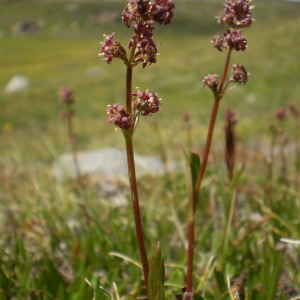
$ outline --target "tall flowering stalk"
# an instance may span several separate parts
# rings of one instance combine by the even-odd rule
[[[108,106],[107,110],[108,116],[108,122],[113,124],[121,129],[125,139],[128,169],[136,233],[140,255],[142,263],[147,293],[148,297],[151,298],[148,287],[149,265],[144,239],[143,231],[140,212],[140,208],[135,169],[133,137],[135,131],[140,117],[149,115],[158,111],[162,101],[154,90],[150,90],[133,92],[132,88],[133,68],[139,64],[142,64],[142,68],[157,62],[157,48],[153,36],[154,27],[155,23],[167,25],[172,19],[175,6],[172,0],[156,0],[152,2],[148,0],[129,0],[128,3],[122,13],[122,19],[125,26],[132,27],[134,32],[127,45],[127,50],[123,47],[119,41],[114,41],[115,32],[109,35],[104,35],[104,40],[99,54],[109,65],[115,57],[122,60],[126,67],[126,88],[125,105],[117,103]]]
[[[76,140],[74,133],[73,118],[75,114],[73,107],[75,100],[72,89],[68,87],[62,87],[60,90],[60,102],[65,105],[66,109],[66,110],[61,112],[60,115],[63,118],[67,120],[67,127],[68,141],[71,147],[76,176],[79,186],[84,187],[84,182],[83,182],[77,157]]]
[[[229,86],[232,84],[244,85],[248,79],[248,73],[245,67],[241,63],[233,64],[230,69],[230,62],[233,51],[245,51],[247,48],[247,40],[242,34],[242,28],[251,26],[254,20],[252,16],[251,8],[251,0],[226,0],[224,9],[220,14],[218,18],[218,23],[222,26],[230,27],[222,34],[215,35],[212,41],[214,47],[219,51],[226,50],[226,57],[222,73],[220,77],[216,74],[205,76],[203,82],[203,87],[208,87],[212,91],[214,99],[214,103],[212,108],[208,130],[204,152],[201,161],[201,166],[198,173],[194,189],[193,204],[189,213],[188,230],[188,248],[187,253],[188,259],[186,287],[181,295],[177,299],[193,299],[193,267],[195,236],[195,214],[198,200],[199,192],[206,168],[208,159],[217,115],[220,101],[225,95]],[[227,74],[231,71],[230,75]]]

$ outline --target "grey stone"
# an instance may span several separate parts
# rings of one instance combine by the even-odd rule
[[[125,151],[115,148],[105,148],[101,149],[77,153],[77,158],[80,169],[81,175],[87,175],[89,176],[98,182],[99,190],[101,196],[106,199],[110,199],[110,205],[118,206],[127,206],[130,195],[128,180],[128,173],[126,155]],[[135,154],[136,177],[138,179],[146,175],[156,177],[162,175],[166,172],[166,168],[162,160],[155,156],[146,156]],[[55,179],[62,182],[65,179],[76,179],[76,173],[72,153],[65,153],[56,159],[52,167],[52,173]],[[182,169],[182,165],[178,163],[172,162],[168,164],[168,171],[174,171]]]
[[[94,150],[83,152],[78,152],[77,157],[80,171],[84,174],[98,175],[103,178],[110,179],[118,179],[127,178],[128,174],[126,156],[125,151],[114,148],[105,148],[98,150]],[[145,175],[157,176],[162,175],[165,171],[165,167],[161,159],[155,156],[146,156],[135,154],[136,176],[139,178]],[[54,177],[59,180],[66,178],[75,178],[76,175],[72,153],[67,153],[62,155],[54,162],[52,172]],[[172,164],[172,169],[177,168],[176,164]]]
[[[25,90],[29,87],[30,84],[28,79],[24,76],[20,75],[14,75],[9,81],[6,86],[5,89],[6,93],[12,93],[20,91]]]

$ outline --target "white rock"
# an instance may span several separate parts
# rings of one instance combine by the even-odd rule
[[[12,93],[24,90],[28,88],[29,86],[29,81],[25,76],[19,75],[14,75],[7,84],[5,88],[5,91],[8,93]]]
[[[80,171],[84,174],[91,174],[98,175],[106,179],[118,179],[127,178],[128,175],[126,157],[125,152],[119,149],[113,148],[103,148],[105,149],[80,152],[77,155],[78,163],[80,167]],[[135,153],[136,174],[137,178],[146,175],[151,175],[155,176],[163,174],[165,170],[163,163],[160,159],[154,156],[143,156]],[[66,178],[76,178],[76,173],[74,165],[73,157],[71,153],[67,153],[62,155],[54,162],[52,172],[54,177],[59,180]]]
[[[130,193],[128,183],[128,176],[127,163],[125,151],[115,148],[102,148],[104,149],[81,152],[77,153],[77,158],[80,169],[81,175],[92,175],[94,179],[98,177],[99,187],[99,191],[102,198],[110,199],[109,205],[120,207],[127,206]],[[145,175],[149,175],[156,176],[163,175],[166,171],[165,167],[161,159],[154,156],[143,156],[135,153],[136,177],[140,178]],[[59,181],[70,178],[75,179],[76,177],[76,173],[72,153],[67,153],[60,156],[54,163],[52,169],[53,177]],[[177,171],[182,168],[182,164],[174,162],[170,162],[168,165],[168,170],[173,171]]]

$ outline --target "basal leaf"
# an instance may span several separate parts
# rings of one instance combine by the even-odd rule
[[[163,300],[165,299],[164,290],[164,266],[162,256],[160,243],[159,242],[155,250],[150,267],[148,279],[148,299],[151,300]]]

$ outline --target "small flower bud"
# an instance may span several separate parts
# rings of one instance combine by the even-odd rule
[[[231,82],[233,82],[241,84],[245,84],[248,80],[248,74],[246,69],[243,65],[239,64],[233,64],[232,67],[232,75],[229,80]]]
[[[299,111],[295,105],[291,104],[290,105],[289,103],[288,108],[292,116],[296,118],[300,115]]]
[[[219,35],[215,35],[212,41],[214,48],[215,48],[220,51],[222,51],[222,47],[223,48],[227,49],[228,47],[227,42],[224,35],[223,35],[217,34]]]
[[[281,121],[285,120],[287,116],[286,115],[286,110],[283,108],[278,108],[275,113],[275,117],[280,121]]]
[[[126,51],[124,47],[121,45],[119,41],[114,42],[113,39],[115,33],[110,34],[112,35],[104,35],[104,40],[105,41],[101,42],[102,46],[98,55],[100,56],[104,56],[104,60],[109,64],[112,62],[113,58],[119,58],[123,60],[123,61],[127,61]]]
[[[67,104],[69,105],[74,103],[75,101],[73,94],[73,93],[72,89],[71,89],[67,87],[62,87],[60,90],[60,99],[61,103]]]
[[[217,92],[218,85],[219,83],[217,77],[219,76],[215,74],[214,75],[210,75],[209,73],[209,75],[204,77],[203,82],[203,83],[202,87],[204,88],[206,86],[211,89],[214,93]]]

